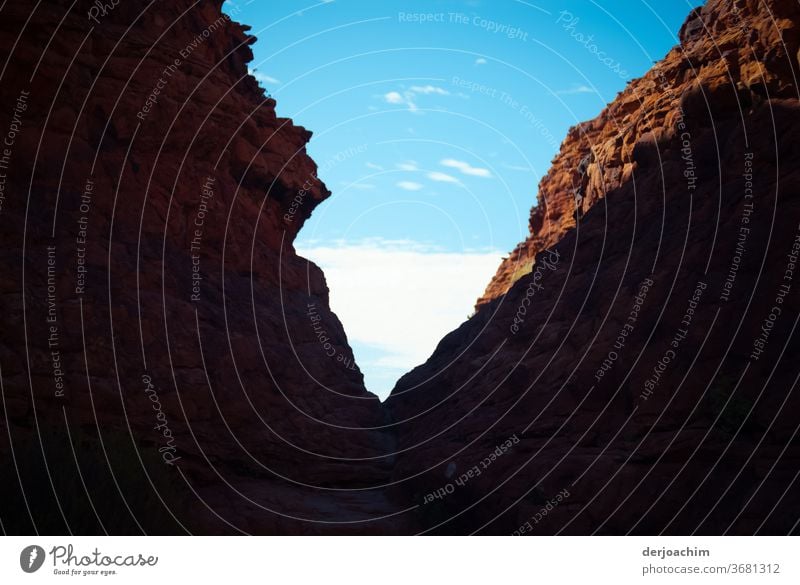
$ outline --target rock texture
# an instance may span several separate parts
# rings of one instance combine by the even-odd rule
[[[7,533],[590,533],[790,533],[800,515],[796,328],[800,305],[796,256],[800,251],[798,62],[800,9],[794,0],[714,0],[691,14],[674,49],[643,78],[633,81],[596,119],[573,128],[541,187],[528,238],[500,268],[471,319],[443,339],[429,361],[402,378],[385,406],[365,390],[342,326],[330,310],[323,272],[294,253],[293,240],[312,210],[329,195],[305,149],[311,133],[275,115],[275,103],[247,73],[252,36],[221,13],[221,1],[156,3],[147,9],[127,1],[101,13],[60,0],[5,3],[0,10],[0,93],[0,311],[1,437],[0,528]]]
[[[27,493],[39,498],[29,516],[17,485],[9,496],[20,517],[2,516],[6,532],[101,532],[90,508],[99,500],[114,499],[117,517],[104,522],[109,531],[297,532],[374,532],[372,519],[392,513],[384,494],[366,488],[388,481],[392,438],[381,429],[385,416],[377,399],[366,391],[339,320],[329,311],[327,285],[319,268],[294,254],[293,239],[313,209],[329,195],[304,147],[312,134],[275,115],[275,103],[246,71],[252,56],[247,28],[222,15],[220,1],[159,3],[144,12],[138,3],[124,2],[91,20],[84,9],[53,0],[40,3],[10,2],[3,7],[0,28],[3,59],[1,131],[17,128],[4,173],[4,197],[0,220],[0,300],[4,317],[0,361],[3,385],[3,426],[10,426]],[[38,448],[37,430],[50,435],[56,448],[69,437],[91,446],[79,451],[84,478],[77,477],[74,465]],[[128,515],[124,503],[144,491],[151,495]],[[8,447],[4,445],[5,485],[15,475]],[[177,513],[181,526],[163,527],[185,502],[192,502],[188,514]],[[154,491],[143,469],[167,486]],[[102,449],[112,439],[123,448]],[[134,478],[126,484],[111,474]]]
[[[430,360],[402,378],[387,403],[395,420],[403,422],[395,478],[411,478],[419,521],[431,532],[548,533],[784,533],[797,529],[800,456],[797,434],[798,318],[800,284],[795,264],[800,243],[800,175],[798,171],[800,6],[792,0],[712,0],[692,13],[680,33],[680,43],[644,77],[633,81],[597,118],[572,128],[539,190],[539,202],[531,212],[530,235],[501,266],[478,304],[477,314],[443,340]],[[449,485],[453,493],[424,504],[426,495]],[[511,437],[520,441],[498,456],[491,455]]]
[[[637,163],[655,165],[670,161],[666,146],[675,139],[676,124],[681,113],[698,124],[703,118],[712,129],[711,118],[741,110],[740,117],[765,100],[797,98],[796,82],[798,33],[794,3],[754,1],[712,2],[692,12],[679,33],[680,43],[644,77],[632,81],[598,117],[571,129],[551,167],[539,185],[538,204],[532,209],[529,224],[530,234],[501,265],[476,306],[481,306],[506,293],[514,282],[531,270],[536,254],[555,245],[576,226],[576,219],[611,192],[633,181],[632,171]],[[665,183],[658,190],[672,189],[664,172]],[[709,151],[704,154],[713,157],[716,153]]]

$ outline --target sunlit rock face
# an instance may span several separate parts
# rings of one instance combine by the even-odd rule
[[[530,234],[502,264],[477,304],[481,306],[502,295],[523,275],[529,271],[537,253],[554,245],[576,227],[576,218],[617,189],[634,181],[633,171],[668,163],[679,152],[682,115],[687,123],[711,133],[705,138],[714,141],[714,120],[755,114],[758,107],[773,100],[797,100],[798,35],[796,6],[791,2],[754,1],[720,2],[711,0],[705,7],[693,10],[679,33],[680,43],[642,78],[633,80],[596,119],[572,127],[548,173],[540,183],[537,205],[531,209]],[[702,136],[691,136],[695,149],[706,147],[698,154],[717,160],[715,146],[700,143]],[[664,184],[658,190],[671,189],[670,177],[664,169]],[[710,173],[702,168],[702,179]],[[758,129],[749,128],[750,135]]]
[[[214,2],[119,3],[110,10],[69,12],[71,2],[9,2],[2,10],[0,44],[8,60],[0,86],[0,137],[11,140],[0,151],[0,301],[4,317],[0,347],[3,529],[10,533],[400,533],[717,533],[788,532],[798,517],[797,368],[798,244],[798,62],[800,9],[795,1],[713,1],[690,15],[675,48],[642,79],[635,80],[595,119],[572,128],[539,190],[528,237],[499,268],[472,318],[442,340],[430,360],[402,378],[385,406],[366,390],[339,320],[330,312],[326,281],[320,269],[295,254],[292,241],[315,207],[329,195],[305,149],[311,133],[276,115],[274,102],[247,72],[253,38]]]
[[[538,204],[531,211],[530,234],[503,263],[478,304],[477,314],[443,340],[430,360],[401,379],[387,405],[400,422],[400,447],[410,449],[397,460],[395,478],[416,476],[410,492],[420,498],[461,477],[453,493],[419,509],[419,519],[434,532],[611,533],[788,532],[799,515],[795,475],[800,458],[796,435],[797,336],[793,334],[798,312],[796,261],[800,220],[797,136],[800,129],[797,86],[800,9],[795,1],[712,1],[689,16],[677,46],[645,76],[631,82],[597,118],[572,128],[539,188]],[[514,436],[520,441],[499,458],[490,458],[496,447]]]

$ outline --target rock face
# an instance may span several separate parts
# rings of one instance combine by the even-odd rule
[[[799,516],[797,474],[800,464],[797,417],[798,336],[794,334],[800,308],[797,254],[800,245],[798,55],[800,36],[800,6],[792,0],[712,0],[692,13],[680,33],[680,43],[644,77],[633,81],[597,118],[572,128],[539,190],[539,202],[530,215],[530,235],[501,266],[478,304],[477,315],[443,339],[430,360],[401,379],[387,404],[396,422],[402,421],[395,479],[409,478],[420,522],[431,532],[552,533],[715,533],[790,532]]]
[[[247,72],[253,38],[221,12],[221,1],[195,3],[179,0],[142,12],[139,4],[125,2],[91,19],[65,2],[9,2],[2,10],[0,41],[9,61],[3,72],[0,129],[15,133],[3,164],[4,196],[0,219],[3,331],[0,358],[3,386],[3,425],[10,425],[27,495],[39,499],[29,517],[18,485],[8,495],[21,517],[2,516],[6,532],[101,532],[90,508],[101,500],[115,500],[104,526],[111,531],[298,532],[371,531],[376,523],[362,521],[391,513],[384,494],[362,489],[388,481],[392,438],[380,429],[385,416],[376,397],[366,392],[341,325],[328,306],[328,290],[321,270],[295,254],[292,241],[311,211],[329,195],[304,147],[312,134],[275,115],[275,103]],[[78,450],[84,477],[75,476],[75,466],[50,454],[70,436],[88,447]],[[53,436],[43,461],[36,431]],[[124,506],[141,491],[149,493],[129,515]],[[4,483],[15,474],[6,444]],[[156,493],[143,470],[164,484]],[[187,500],[192,502],[189,515],[176,513]],[[47,486],[51,474],[57,496]]]
[[[693,10],[679,33],[680,43],[644,77],[632,81],[598,117],[571,129],[551,167],[539,186],[538,204],[532,209],[529,225],[530,234],[501,265],[476,306],[482,306],[506,293],[514,282],[530,271],[537,253],[552,247],[577,226],[575,220],[611,192],[632,181],[635,164],[651,166],[669,162],[668,145],[683,133],[676,128],[681,111],[694,123],[713,127],[710,119],[736,111],[742,116],[766,100],[797,98],[798,32],[794,3],[754,0],[726,2],[711,1],[704,7]],[[673,185],[665,184],[658,189],[670,189]]]
[[[798,61],[800,10],[794,0],[714,0],[692,13],[680,34],[681,44],[643,78],[632,82],[596,119],[572,128],[541,188],[531,216],[531,235],[499,269],[470,320],[444,338],[430,360],[401,379],[385,406],[365,390],[342,326],[330,310],[323,272],[294,253],[293,239],[315,207],[329,195],[304,149],[311,133],[275,115],[275,103],[247,73],[252,36],[221,13],[221,2],[178,0],[143,9],[125,1],[107,11],[71,11],[72,2],[5,3],[0,20],[2,55],[0,129],[0,308],[4,317],[0,346],[1,526],[6,533],[462,533],[789,532],[800,514],[797,374],[798,254],[800,250]]]

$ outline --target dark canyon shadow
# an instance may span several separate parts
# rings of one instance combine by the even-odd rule
[[[800,310],[795,279],[800,191],[797,69],[800,46],[800,7],[790,0],[710,1],[687,20],[679,44],[645,76],[632,82],[596,119],[572,127],[543,182],[530,219],[531,235],[503,262],[470,319],[443,339],[429,360],[402,378],[385,405],[365,389],[342,325],[331,309],[323,271],[294,252],[293,241],[312,211],[331,194],[316,177],[316,166],[304,150],[312,133],[275,114],[275,103],[248,73],[253,36],[221,14],[221,1],[163,3],[146,12],[122,2],[93,29],[64,2],[45,0],[35,9],[26,1],[3,7],[0,40],[9,63],[3,74],[0,128],[21,127],[10,153],[0,219],[2,431],[2,528],[7,534],[62,533],[459,534],[776,533],[794,532],[800,512],[796,323]],[[343,361],[329,358],[313,331],[318,318]],[[186,60],[178,56],[205,29],[211,32]],[[169,70],[163,95],[149,99]]]

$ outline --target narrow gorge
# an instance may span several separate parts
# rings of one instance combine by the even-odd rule
[[[795,0],[710,0],[687,17],[676,46],[645,75],[632,81],[596,118],[572,127],[542,182],[529,221],[530,234],[501,264],[466,323],[443,338],[429,360],[402,377],[384,404],[366,389],[341,322],[331,310],[324,272],[294,251],[295,238],[315,209],[331,195],[305,149],[313,134],[276,114],[276,102],[248,71],[255,36],[223,12],[222,1],[177,0],[143,7],[124,1],[90,20],[70,2],[43,0],[34,8],[26,2],[3,5],[0,131],[6,142],[0,161],[0,305],[4,316],[0,352],[4,515],[0,519],[8,534],[522,534],[784,534],[795,532],[800,515],[797,336],[800,238],[800,92],[800,6]]]

